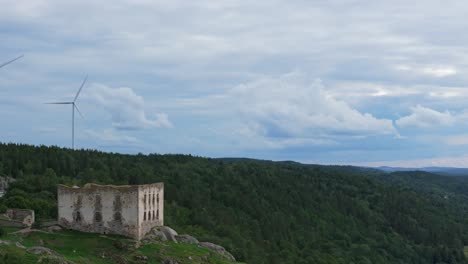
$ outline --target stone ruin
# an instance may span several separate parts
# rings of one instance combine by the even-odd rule
[[[58,222],[62,227],[81,231],[105,234],[118,234],[130,237],[140,241],[153,227],[164,225],[164,187],[163,183],[156,183],[144,185],[124,186],[87,184],[81,188],[77,187],[70,187],[63,185],[58,185]]]
[[[0,226],[17,227],[30,227],[34,224],[35,218],[35,214],[33,210],[25,209],[7,209],[6,213],[1,215],[0,216]]]

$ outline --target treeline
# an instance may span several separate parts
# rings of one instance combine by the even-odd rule
[[[56,184],[82,185],[88,182],[111,184],[140,184],[163,181],[165,185],[165,223],[181,232],[193,234],[200,239],[222,244],[240,260],[251,264],[273,263],[422,263],[468,263],[463,253],[464,245],[468,244],[467,209],[468,202],[463,193],[468,185],[464,180],[457,180],[457,184],[465,187],[457,189],[451,182],[454,178],[444,177],[445,181],[431,174],[428,181],[438,188],[432,193],[429,187],[417,189],[412,180],[415,175],[400,173],[396,179],[382,172],[351,167],[306,165],[290,162],[273,162],[242,159],[213,159],[179,155],[125,155],[86,150],[75,151],[54,147],[0,144],[0,175],[9,175],[17,179],[0,203],[9,207],[34,208],[41,219],[56,218]]]

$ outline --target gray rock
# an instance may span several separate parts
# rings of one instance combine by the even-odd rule
[[[193,244],[199,244],[199,242],[195,237],[185,234],[181,235],[177,235],[176,238],[178,242],[188,243]]]
[[[17,242],[16,241],[15,246],[22,249],[26,249],[26,247],[21,244],[22,243]]]
[[[163,259],[162,262],[164,264],[180,264],[177,260],[169,258],[167,259]]]
[[[10,241],[0,240],[0,245],[9,245],[12,243]]]
[[[45,263],[62,264],[74,264],[73,262],[64,260],[63,257],[54,255],[44,255],[46,256],[41,256],[38,261],[38,263]]]
[[[166,241],[168,240],[164,232],[163,232],[157,228],[153,228],[151,231],[146,234],[143,240],[147,240],[152,241],[156,240],[157,241]]]
[[[59,225],[55,225],[51,226],[46,228],[48,229],[45,229],[49,232],[58,232],[62,231],[62,227],[58,226]]]
[[[56,253],[52,250],[48,248],[44,247],[37,246],[39,247],[32,247],[27,249],[27,252],[37,255],[42,254],[52,255],[56,255]]]
[[[207,242],[200,242],[199,245],[203,247],[205,247],[219,254],[228,260],[234,262],[236,261],[233,255],[227,251],[226,251],[224,247],[217,245],[213,243]]]
[[[161,232],[163,232],[167,239],[167,240],[175,242],[177,242],[176,236],[179,234],[174,230],[172,228],[165,226],[163,226],[158,228]]]
[[[135,258],[134,259],[138,261],[140,261],[147,262],[148,258],[147,256],[141,255],[137,255],[133,257]]]

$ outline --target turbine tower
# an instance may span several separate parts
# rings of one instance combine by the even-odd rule
[[[74,101],[60,102],[55,102],[45,103],[48,104],[54,104],[67,105],[71,105],[72,107],[72,149],[74,149],[74,128],[75,108],[78,113],[79,113],[82,118],[83,116],[76,105],[76,101],[83,87],[87,80],[88,76],[86,75],[80,87],[73,100]]]
[[[21,56],[15,58],[2,64],[0,64],[0,68],[1,68],[19,59],[23,57],[25,55],[21,55]]]

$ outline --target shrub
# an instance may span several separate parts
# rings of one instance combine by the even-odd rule
[[[8,209],[7,206],[3,205],[5,204],[0,204],[0,214],[6,213],[7,209]]]

